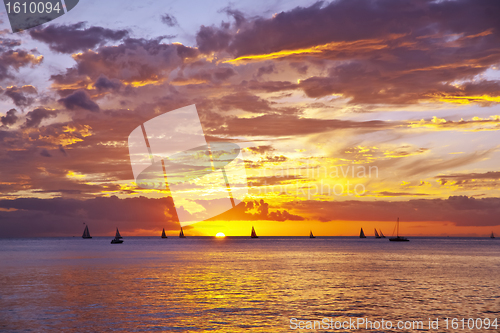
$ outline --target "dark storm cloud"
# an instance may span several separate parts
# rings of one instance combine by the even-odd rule
[[[161,18],[162,23],[163,23],[170,27],[174,27],[174,26],[178,25],[177,19],[172,15],[167,13],[167,14],[162,15]]]
[[[13,86],[9,87],[5,89],[5,95],[11,98],[15,105],[21,107],[25,107],[31,105],[35,99],[27,95],[32,95],[37,94],[36,89],[30,85],[26,85],[21,87]]]
[[[379,103],[412,104],[427,99],[439,99],[448,98],[453,99],[462,98],[466,100],[476,101],[483,104],[491,104],[491,102],[478,99],[477,95],[481,96],[487,94],[494,96],[500,96],[500,82],[494,81],[480,81],[470,82],[458,87],[451,84],[456,80],[472,77],[487,69],[485,68],[466,65],[456,68],[451,68],[420,70],[403,73],[395,71],[391,71],[389,62],[385,68],[376,68],[363,62],[355,61],[331,68],[327,77],[312,77],[300,81],[299,86],[305,92],[308,97],[316,98],[334,94],[341,94],[345,97],[351,98],[351,103]],[[386,74],[391,73],[391,78]]]
[[[427,100],[452,102],[463,101],[491,105],[494,101],[476,97],[486,93],[492,96],[500,96],[499,81],[469,81],[475,76],[500,63],[500,19],[500,2],[493,0],[432,1],[428,0],[341,0],[328,3],[319,2],[309,7],[298,7],[290,11],[278,13],[271,18],[258,18],[246,21],[239,28],[226,23],[220,26],[202,27],[198,33],[197,40],[201,52],[206,53],[221,51],[228,52],[235,57],[267,54],[288,50],[303,50],[292,54],[284,52],[276,57],[289,60],[299,73],[305,74],[312,63],[324,70],[326,65],[330,67],[327,76],[314,76],[300,82],[300,87],[310,97],[314,98],[335,94],[341,94],[353,103],[376,103],[409,104]],[[456,87],[455,81],[466,81],[460,86]],[[310,49],[322,45],[321,51]]]
[[[63,88],[59,92],[66,95],[65,86],[76,84],[85,90],[89,83],[94,83],[101,77],[111,78],[110,80],[119,80],[123,83],[134,83],[143,84],[160,82],[166,78],[172,70],[183,64],[185,59],[197,57],[199,53],[197,49],[188,47],[178,44],[165,44],[161,42],[163,37],[153,39],[137,39],[127,38],[118,45],[114,46],[101,46],[95,51],[86,51],[73,56],[77,65],[66,70],[64,74],[53,75],[51,79]]]
[[[108,79],[105,75],[101,75],[94,83],[94,87],[98,89],[99,90],[118,90],[122,85],[120,81],[116,79],[111,79],[113,80]]]
[[[7,111],[6,115],[1,117],[0,120],[1,121],[3,125],[7,126],[15,124],[18,119],[17,114],[16,116],[17,111],[14,109],[9,109],[11,110]]]
[[[226,7],[220,11],[225,13],[235,19],[234,26],[227,22],[221,22],[220,27],[212,26],[206,26],[202,25],[196,35],[196,42],[201,53],[208,54],[214,52],[225,50],[233,38],[236,31],[244,25],[247,21],[243,13],[230,7]]]
[[[55,117],[58,113],[55,111],[48,110],[44,108],[40,107],[41,108],[36,108],[36,109],[27,113],[26,118],[25,126],[28,127],[38,127],[42,121],[42,120]]]
[[[480,199],[464,196],[451,196],[447,199],[422,199],[403,201],[330,201],[326,202],[314,201],[297,202],[285,204],[285,208],[293,205],[294,211],[299,214],[308,212],[312,219],[318,219],[325,222],[330,221],[394,221],[396,215],[403,221],[434,221],[451,222],[461,226],[491,226],[498,225],[498,217],[500,213],[500,198],[484,198]]]
[[[221,24],[221,28],[217,28],[212,26],[201,26],[196,36],[196,41],[200,52],[207,54],[209,53],[223,50],[227,48],[232,37],[232,35],[229,30],[230,26],[226,23]]]
[[[66,97],[59,100],[59,102],[63,104],[67,109],[72,110],[76,108],[81,108],[93,112],[98,112],[100,108],[96,103],[91,100],[89,94],[82,90],[79,90]]]
[[[102,45],[109,41],[117,41],[125,38],[129,33],[125,30],[115,30],[94,26],[85,29],[85,22],[80,22],[70,25],[49,25],[38,28],[32,29],[28,32],[33,39],[47,43],[52,50],[63,53],[73,53],[77,51],[86,51],[100,45]]]
[[[500,13],[500,3],[495,0],[477,0],[443,1],[438,2],[429,0],[387,0],[383,1],[355,0],[340,0],[326,4],[320,1],[309,7],[298,7],[290,11],[278,13],[270,19],[257,18],[250,27],[234,35],[229,48],[236,56],[267,53],[309,47],[334,42],[371,39],[398,34],[408,34],[412,33],[418,36],[422,36],[439,32],[473,35],[492,29],[499,33],[500,24],[497,18]]]
[[[59,198],[50,199],[22,198],[11,200],[0,200],[0,207],[4,209],[11,209],[11,211],[0,211],[0,224],[3,231],[1,237],[62,236],[81,235],[84,228],[83,223],[88,224],[92,235],[101,235],[112,234],[117,226],[125,233],[143,229],[149,230],[156,229],[160,231],[163,227],[167,230],[178,230],[179,226],[171,197],[167,197],[159,199],[149,199],[144,197],[121,199],[113,197],[100,197],[87,200],[82,200]]]

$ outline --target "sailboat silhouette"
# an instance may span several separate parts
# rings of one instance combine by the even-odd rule
[[[252,225],[251,238],[259,238],[256,234],[254,227]]]
[[[410,240],[404,237],[400,236],[399,235],[399,218],[397,218],[397,235],[394,239],[394,236],[393,238],[389,238],[390,241],[408,241]]]
[[[309,238],[316,238],[313,234],[311,229]]]
[[[181,226],[180,235],[179,233],[179,238],[186,238],[186,236],[185,236],[182,228]]]
[[[495,237],[493,231],[490,236],[491,239],[494,239]]]
[[[379,231],[380,229],[380,237],[382,238],[386,238],[382,232],[380,228]]]
[[[116,231],[115,238],[111,240],[111,244],[118,244],[123,243],[122,237],[119,232],[118,228],[116,228]]]
[[[166,235],[164,227],[162,233],[161,238],[168,238]]]
[[[366,238],[365,234],[364,233],[362,228],[361,227],[360,236],[358,237],[362,238]]]
[[[89,231],[88,226],[86,226],[83,233],[82,238],[87,239],[91,239],[92,237],[90,235]]]

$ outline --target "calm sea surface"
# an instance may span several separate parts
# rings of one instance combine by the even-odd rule
[[[0,332],[146,332],[150,331],[181,332],[292,332],[290,318],[305,321],[310,320],[355,321],[360,318],[376,321],[423,321],[424,329],[374,329],[369,332],[455,332],[488,331],[483,329],[446,329],[444,318],[480,318],[499,318],[498,329],[490,328],[491,332],[500,332],[500,239],[442,238],[413,238],[408,243],[396,243],[383,239],[364,239],[346,237],[316,238],[287,237],[233,238],[220,239],[199,237],[161,239],[157,237],[126,237],[123,244],[110,245],[110,237],[89,239],[73,238],[0,239]],[[351,332],[355,330],[329,328],[308,331],[335,332]],[[428,328],[428,319],[439,319],[439,330]]]

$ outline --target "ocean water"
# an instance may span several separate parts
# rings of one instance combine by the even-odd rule
[[[467,326],[467,319],[480,319],[481,325],[500,317],[500,239],[448,238],[413,238],[407,243],[390,242],[386,239],[361,239],[352,237],[263,237],[256,239],[241,237],[218,239],[207,237],[170,238],[148,237],[126,237],[123,244],[110,244],[110,237],[88,239],[76,238],[0,239],[0,332],[208,332],[347,332],[358,331],[381,332],[500,332],[491,325],[489,330]],[[363,319],[373,322],[389,321],[393,324],[422,321],[425,326],[405,329],[362,326],[358,329],[334,327],[335,322],[357,321]],[[309,330],[307,326],[324,319],[333,325]],[[438,320],[438,329],[428,327],[429,318]],[[456,330],[451,327],[453,317],[460,324]],[[449,318],[449,326],[446,330],[445,318]]]

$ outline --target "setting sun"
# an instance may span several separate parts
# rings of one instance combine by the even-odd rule
[[[216,234],[216,237],[219,238],[224,238],[225,236],[225,234],[221,232],[220,232]]]

